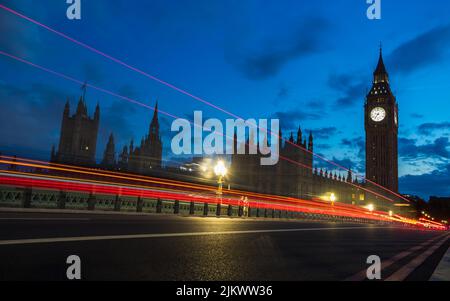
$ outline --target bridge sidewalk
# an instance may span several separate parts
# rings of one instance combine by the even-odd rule
[[[449,247],[432,275],[430,279],[430,281],[450,281],[450,247]]]

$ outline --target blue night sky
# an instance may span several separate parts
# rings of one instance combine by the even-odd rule
[[[366,18],[366,0],[267,1],[257,0],[180,0],[150,1],[108,0],[82,1],[82,20],[72,22],[66,18],[66,0],[0,0],[5,5],[209,101],[244,118],[280,118],[285,136],[300,126],[305,130],[313,130],[316,151],[337,162],[364,173],[364,130],[363,107],[365,95],[371,84],[372,74],[377,62],[379,43],[383,42],[383,51],[393,90],[400,107],[399,158],[400,192],[426,196],[433,195],[450,195],[450,92],[449,86],[450,62],[450,1],[443,0],[425,1],[382,1],[382,20],[371,21]],[[4,51],[92,84],[151,105],[158,99],[160,109],[185,118],[192,115],[194,110],[202,110],[205,116],[225,119],[226,115],[74,44],[8,12],[0,9],[0,50]],[[81,91],[78,85],[0,55],[0,152],[48,160],[52,144],[58,144],[61,115],[66,99],[70,98],[73,111]],[[146,134],[153,111],[91,89],[86,92],[91,115],[97,102],[101,105],[101,122],[97,153],[100,161],[110,131],[115,134],[117,148],[121,148],[133,138],[137,143]],[[170,118],[161,118],[166,160],[180,160],[170,153]]]

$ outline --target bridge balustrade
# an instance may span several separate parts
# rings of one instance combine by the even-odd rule
[[[0,207],[19,208],[33,208],[79,210],[117,211],[126,212],[136,212],[160,214],[175,214],[187,216],[217,216],[220,212],[220,216],[227,217],[264,218],[298,219],[311,220],[320,220],[340,222],[349,222],[362,223],[375,222],[366,219],[334,216],[304,212],[297,212],[267,208],[260,208],[237,206],[222,204],[218,213],[218,205],[214,203],[193,202],[173,200],[145,198],[115,195],[90,194],[78,192],[50,190],[34,189],[29,188],[25,189],[0,186]]]

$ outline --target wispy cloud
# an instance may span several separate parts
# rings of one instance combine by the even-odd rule
[[[450,148],[450,143],[449,138],[445,137],[441,137],[436,139],[431,143],[418,145],[416,139],[399,138],[399,156],[406,160],[414,160],[422,158],[441,158],[450,159],[450,151],[446,148]]]
[[[340,145],[346,147],[347,147],[352,150],[355,151],[356,156],[361,160],[365,160],[365,142],[364,137],[360,136],[352,139],[349,139],[345,138],[341,140]]]
[[[285,111],[280,111],[273,114],[271,118],[280,119],[280,127],[284,130],[295,130],[304,122],[308,120],[317,120],[322,118],[322,115],[318,112],[307,111],[296,109],[297,110]]]
[[[450,131],[450,122],[443,122],[439,123],[426,123],[419,125],[418,130],[420,134],[425,135],[429,135],[436,131]]]
[[[31,148],[40,153],[47,150],[49,153],[52,144],[56,142],[61,120],[61,116],[67,96],[63,91],[43,84],[33,84],[28,87],[19,88],[13,85],[0,84],[0,119],[2,122],[0,129],[0,139],[2,143],[8,146],[14,146],[18,148]]]
[[[450,24],[439,26],[421,34],[397,47],[387,58],[388,63],[395,72],[410,73],[419,69],[436,63],[446,58],[450,44]]]
[[[367,81],[364,78],[356,76],[352,74],[331,74],[328,79],[328,86],[333,89],[340,93],[340,97],[337,98],[334,103],[334,107],[337,109],[342,109],[353,108],[353,105],[358,101],[362,101],[364,98],[367,91],[368,85]]]
[[[335,127],[323,127],[325,128],[308,129],[305,131],[310,132],[310,130],[313,134],[314,138],[319,139],[328,139],[339,134],[340,133],[338,129]]]
[[[327,20],[320,18],[311,18],[304,22],[297,28],[287,33],[288,37],[274,36],[268,37],[257,45],[252,45],[251,50],[243,45],[234,45],[233,50],[226,53],[226,60],[233,65],[246,77],[253,80],[261,80],[269,78],[275,75],[290,61],[301,57],[310,55],[323,50],[323,41],[321,38],[322,34],[327,31],[330,26]],[[244,51],[234,49],[248,49]]]
[[[426,198],[431,195],[450,195],[450,187],[449,183],[450,175],[450,164],[446,164],[441,167],[429,173],[418,175],[407,175],[399,178],[399,182],[400,190],[405,193],[416,195]]]

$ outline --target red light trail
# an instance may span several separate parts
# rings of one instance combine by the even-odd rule
[[[145,176],[141,176],[119,172],[113,172],[67,165],[50,163],[41,161],[10,157],[6,156],[2,156],[2,158],[7,158],[14,159],[14,161],[6,160],[0,160],[0,164],[14,165],[16,166],[37,168],[45,171],[45,169],[56,172],[66,172],[80,176],[89,176],[105,178],[109,180],[133,182],[138,183],[134,186],[144,188],[148,187],[143,185],[163,185],[184,189],[206,192],[216,192],[216,188],[208,185],[196,184],[173,180],[170,180]],[[317,206],[322,206],[327,203],[320,201],[311,201],[298,199],[290,197],[263,194],[231,189],[226,191],[226,194],[254,197],[260,199],[273,200],[298,204],[300,202],[304,204],[311,204]],[[26,175],[30,173],[24,173],[8,171],[3,171],[6,173],[12,173]],[[341,203],[336,206],[349,206]],[[47,177],[60,178],[56,176],[50,176],[46,175]],[[75,180],[80,180],[80,178],[71,178]],[[99,183],[104,183],[99,181],[95,181]]]
[[[0,4],[0,8],[47,30],[63,38],[110,60],[155,81],[191,98],[201,102],[226,114],[235,118],[244,119],[202,98],[192,94],[187,91],[143,71],[126,63],[125,62],[80,41],[52,28],[40,22],[22,14],[10,8]],[[334,166],[351,173],[349,169],[324,157],[298,145],[289,141],[290,140],[278,136],[278,133],[273,133],[269,131],[273,135],[283,140],[287,143],[320,159]],[[364,176],[355,173],[355,176],[360,179],[364,180],[398,197],[410,203],[408,199],[397,193],[377,183],[365,178]],[[257,125],[256,125],[259,129],[263,129]],[[384,196],[378,195],[380,196],[384,198]]]
[[[244,205],[241,200],[227,196],[218,199],[216,195],[212,193],[199,195],[190,193],[185,191],[175,190],[163,187],[154,187],[133,185],[115,182],[87,180],[56,176],[52,176],[34,175],[26,173],[3,171],[0,176],[0,184],[9,186],[40,189],[59,190],[77,192],[101,195],[117,195],[126,197],[159,198],[166,200],[215,204],[220,204],[236,206]],[[412,225],[420,225],[437,229],[445,229],[440,223],[431,223],[428,221],[416,221],[399,216],[391,217],[385,212],[376,211],[372,212],[357,206],[344,204],[333,206],[323,203],[311,201],[297,200],[296,203],[284,201],[270,196],[266,196],[265,200],[260,197],[258,201],[253,198],[249,199],[248,204],[251,208],[255,208],[279,210],[317,214],[331,216],[359,218],[372,220],[396,222]]]
[[[174,187],[183,189],[188,189],[188,191],[197,191],[211,193],[215,193],[218,189],[211,186],[189,183],[173,180],[164,179],[116,172],[104,171],[100,170],[67,165],[44,162],[35,160],[2,156],[4,158],[17,160],[11,161],[0,160],[0,163],[7,164],[13,164],[24,167],[32,167],[42,169],[47,169],[57,171],[61,171],[73,173],[79,175],[90,175],[98,177],[104,177],[109,180],[120,181],[124,180],[138,183],[137,184],[128,184],[126,185],[140,188],[147,189],[148,185],[157,184],[159,188],[163,186],[170,190]],[[304,210],[309,211],[319,208],[329,210],[329,204],[321,200],[314,200],[312,201],[273,195],[269,195],[231,189],[226,191],[225,195],[239,196],[237,197],[246,196],[252,198],[256,198],[261,201],[266,201],[287,204],[292,204],[296,206],[303,206]],[[355,212],[360,213],[361,209],[358,207],[341,203],[333,205],[333,210],[340,209],[344,209],[349,212]],[[47,178],[78,181],[83,180],[79,178],[71,178],[45,175]],[[101,184],[117,185],[117,182],[108,182],[93,180],[89,181]],[[29,175],[29,173],[25,173],[8,171],[4,171],[4,173],[19,175]],[[30,162],[28,163],[23,163],[19,161]],[[258,206],[262,206],[260,203]]]

